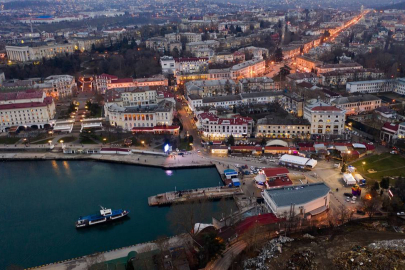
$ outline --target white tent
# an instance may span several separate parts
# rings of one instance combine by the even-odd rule
[[[285,154],[285,155],[282,156],[279,161],[281,163],[288,163],[296,165],[305,166],[309,166],[313,168],[317,165],[317,161],[313,159],[306,158],[298,156]]]
[[[354,143],[352,144],[353,148],[357,148],[366,149],[366,146],[363,144],[358,143]]]

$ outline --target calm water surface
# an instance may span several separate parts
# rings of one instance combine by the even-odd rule
[[[12,265],[18,265],[24,267],[31,267],[102,251],[152,240],[158,236],[171,235],[170,226],[165,219],[170,207],[148,207],[147,197],[155,194],[173,190],[187,189],[212,186],[217,186],[220,180],[217,170],[213,168],[175,170],[169,171],[157,168],[86,161],[43,161],[25,162],[0,162],[0,270]],[[97,213],[100,205],[115,209],[130,209],[130,219],[115,224],[106,224],[77,231],[74,224],[79,216]],[[218,204],[213,203],[213,212]]]

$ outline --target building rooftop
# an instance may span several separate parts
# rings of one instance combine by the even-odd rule
[[[16,92],[0,93],[0,101],[8,101],[26,99],[35,99],[43,97],[43,91],[31,90],[26,90],[28,91],[20,92]]]
[[[265,191],[278,207],[288,206],[292,204],[299,205],[307,203],[319,198],[327,195],[330,189],[325,183],[313,183],[305,185],[300,185],[277,188],[265,190]]]
[[[373,95],[369,95],[367,94],[365,95],[357,96],[353,96],[336,98],[336,99],[332,101],[332,104],[337,105],[352,103],[370,101],[376,101],[381,100],[381,99]]]
[[[258,119],[257,124],[258,125],[310,125],[310,123],[307,119],[301,118],[278,116],[272,115],[270,115],[264,118]]]

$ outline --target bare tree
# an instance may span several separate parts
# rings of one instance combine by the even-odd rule
[[[201,227],[194,228],[195,224],[202,222],[208,217],[210,216],[211,209],[207,199],[193,201],[186,203],[173,205],[167,215],[167,219],[169,222],[172,229],[175,233],[187,233],[194,239]]]
[[[369,217],[372,218],[381,206],[381,202],[380,198],[375,195],[374,196],[367,194],[366,196],[362,198],[362,205],[364,208],[364,210]]]

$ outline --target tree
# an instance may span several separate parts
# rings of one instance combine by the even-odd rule
[[[281,62],[283,59],[283,53],[281,48],[279,46],[275,51],[274,56],[274,60],[277,62]]]
[[[375,195],[377,194],[373,194],[373,195],[363,197],[362,200],[362,205],[366,213],[370,218],[373,217],[378,210],[381,204],[380,198]]]
[[[180,57],[180,53],[178,48],[176,47],[172,50],[171,55],[175,58],[179,58]]]
[[[202,241],[203,245],[201,249],[200,250],[200,258],[202,258],[200,265],[200,266],[204,266],[210,261],[218,256],[222,254],[222,253],[225,249],[225,245],[222,239],[219,238],[216,233],[207,233],[202,236]]]
[[[390,184],[390,179],[388,177],[384,177],[384,179],[383,177],[380,183],[380,187],[383,189],[388,189]]]
[[[346,163],[343,163],[341,170],[342,173],[345,173],[346,171],[346,166],[347,168]]]
[[[188,141],[189,143],[193,143],[193,136],[191,135],[188,136]]]
[[[266,144],[267,143],[265,138],[262,138],[261,143],[260,142],[261,146],[265,146]]]
[[[200,201],[192,201],[182,204],[176,204],[171,207],[169,212],[167,215],[167,219],[174,233],[188,233],[194,240],[197,233],[199,229],[198,227],[196,232],[194,229],[195,224],[201,222],[206,218],[210,216],[211,209],[209,204],[207,200],[204,199]],[[181,193],[181,191],[178,192]]]
[[[233,136],[234,135],[230,135],[227,140],[227,144],[230,146],[234,146],[235,144],[235,140]]]
[[[379,190],[380,188],[379,182],[377,181],[375,181],[371,189],[375,191]]]

